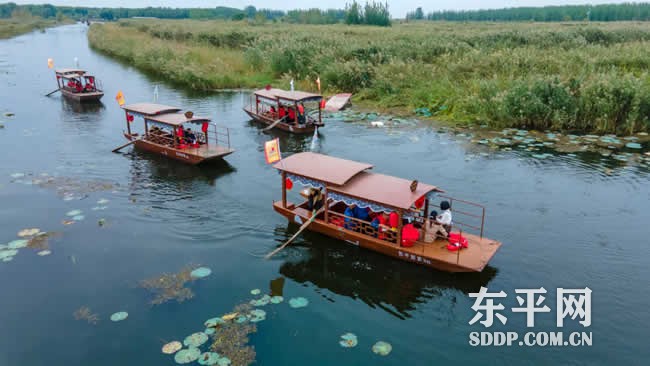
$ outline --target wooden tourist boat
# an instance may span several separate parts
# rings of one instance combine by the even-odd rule
[[[85,71],[80,69],[59,69],[55,71],[58,89],[64,97],[79,102],[97,102],[104,96],[100,81]]]
[[[209,118],[194,116],[192,112],[182,113],[180,108],[148,103],[140,103],[121,106],[125,111],[127,131],[123,132],[126,139],[137,148],[162,155],[177,160],[194,165],[222,158],[234,152],[230,145],[230,138],[228,128],[218,126],[212,123]],[[134,117],[141,117],[144,122],[144,133],[133,132],[131,127]],[[190,136],[187,132],[188,127],[195,138],[190,141]]]
[[[282,200],[273,203],[274,209],[289,220],[300,224],[305,223],[313,217],[306,200],[298,205],[287,201],[287,180],[315,188],[322,188],[325,205],[307,229],[402,260],[450,272],[481,272],[502,244],[483,237],[485,208],[478,204],[443,196],[444,191],[435,186],[410,181],[395,177],[368,172],[372,165],[332,157],[314,153],[307,152],[295,154],[273,165],[282,173]],[[436,197],[452,202],[454,215],[453,232],[459,232],[467,239],[468,247],[453,251],[448,248],[448,240],[436,237],[435,233],[428,232],[429,224],[428,220],[429,208],[434,206],[432,198]],[[399,216],[399,227],[395,230],[384,230],[379,234],[370,222],[360,220],[343,215],[346,207],[352,204],[369,209],[373,212],[396,212]],[[422,224],[419,232],[420,238],[409,247],[402,246],[402,218],[410,218]],[[416,202],[423,202],[423,208],[416,208]],[[464,224],[457,218],[468,219]],[[477,234],[467,233],[467,228]]]
[[[324,107],[324,101],[322,95],[299,91],[287,91],[279,89],[268,88],[255,91],[251,96],[249,104],[244,107],[244,111],[255,121],[289,132],[298,134],[313,133],[316,128],[324,126],[321,116],[322,110]],[[281,116],[280,108],[293,109],[297,117],[295,121],[290,121],[287,116]],[[303,108],[303,118],[299,117],[299,108]]]

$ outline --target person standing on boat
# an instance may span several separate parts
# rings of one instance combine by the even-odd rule
[[[296,120],[296,112],[294,108],[293,107],[289,107],[288,112],[288,116],[287,121],[290,123],[294,123]]]
[[[442,211],[440,215],[436,216],[436,221],[441,224],[447,233],[451,232],[452,220],[452,216],[450,203],[447,201],[441,201],[440,207]]]
[[[301,124],[305,124],[306,122],[305,111],[303,103],[300,103],[298,106],[298,123]]]
[[[308,207],[310,211],[315,212],[319,210],[323,207],[323,201],[322,188],[317,189],[313,188],[309,189],[308,203]]]
[[[357,224],[354,220],[355,216],[355,209],[357,208],[356,204],[352,204],[347,207],[346,208],[344,212],[345,220],[345,228],[349,230],[356,230],[357,226]]]
[[[389,227],[388,228],[389,221],[389,217],[387,212],[383,211],[376,216],[371,223],[371,226],[378,232],[378,236],[376,236],[380,239],[385,239],[385,233]]]

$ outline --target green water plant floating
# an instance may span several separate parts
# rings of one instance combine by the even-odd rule
[[[198,347],[204,344],[208,339],[208,335],[202,332],[196,332],[186,337],[183,343],[185,346],[192,347]]]
[[[128,313],[126,312],[117,312],[113,314],[112,314],[110,318],[111,321],[116,322],[122,321],[126,319],[128,317]]]
[[[162,352],[165,354],[173,354],[177,352],[181,349],[182,349],[182,345],[181,342],[177,341],[173,341],[166,344],[162,347]]]
[[[11,176],[10,177],[15,179],[24,177],[26,175],[23,173],[13,173],[9,175]]]
[[[68,212],[67,211],[66,216],[71,217],[76,216],[82,214],[82,211],[80,210],[72,210]]]
[[[77,215],[73,217],[72,216],[72,220],[77,221],[81,221],[85,219],[85,216],[83,215]]]
[[[15,240],[8,243],[7,246],[10,249],[18,249],[25,248],[28,244],[29,241],[25,239],[18,239],[20,240]]]
[[[13,256],[11,257],[6,257],[2,258],[2,261],[5,262],[9,262],[13,260]]]
[[[192,347],[187,349],[183,349],[176,353],[174,359],[176,363],[181,364],[185,364],[193,362],[197,360],[201,356],[201,351],[197,348]]]
[[[284,301],[284,298],[281,296],[272,296],[270,300],[271,303],[274,304],[278,304]]]
[[[234,323],[240,324],[244,323],[249,320],[247,316],[245,315],[239,315],[234,321],[236,322]]]
[[[624,145],[628,148],[635,149],[640,149],[642,148],[641,144],[633,142],[631,142]]]
[[[0,259],[5,260],[3,259],[12,258],[19,252],[15,249],[3,249],[5,250],[0,250]],[[9,261],[4,261],[7,262]]]
[[[37,255],[40,256],[46,256],[51,254],[51,251],[49,250],[45,250],[37,252]]]
[[[249,292],[253,295],[258,295],[262,292],[258,289],[254,289]]]
[[[262,321],[266,319],[266,312],[263,310],[259,309],[255,309],[250,312],[251,316],[250,321],[254,323]]]
[[[216,328],[206,328],[203,332],[209,336],[210,335],[212,335],[216,333]]]
[[[108,203],[110,201],[107,199],[103,199],[103,198],[99,200],[98,199],[97,204],[101,205],[104,205]]]
[[[209,276],[211,273],[212,272],[210,268],[204,267],[200,267],[195,269],[190,273],[191,277],[196,278],[203,278]]]
[[[340,337],[341,339],[339,342],[340,345],[345,348],[349,348],[357,346],[358,342],[357,336],[355,334],[351,333],[345,333]]]
[[[218,366],[228,366],[231,364],[231,360],[227,357],[224,356],[224,357],[219,358],[218,362],[217,363]]]
[[[217,325],[221,325],[227,323],[223,319],[219,317],[216,317],[206,320],[204,323],[205,326],[209,328],[212,327],[216,327]]]
[[[392,350],[392,346],[388,343],[383,341],[379,341],[373,345],[372,350],[375,354],[380,354],[378,355],[384,356],[388,355]]]
[[[295,308],[299,308],[306,307],[309,303],[309,302],[306,298],[302,297],[296,297],[298,298],[293,298],[289,300],[289,303],[290,307]]]
[[[201,354],[197,362],[201,365],[213,365],[217,364],[220,358],[221,358],[219,354],[214,352],[206,352],[202,354]]]

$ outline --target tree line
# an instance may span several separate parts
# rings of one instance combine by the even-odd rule
[[[258,9],[253,6],[248,6],[243,9],[239,9],[228,7],[204,8],[168,8],[158,7],[136,8],[103,8],[56,6],[48,4],[38,5],[18,5],[14,3],[8,3],[0,4],[0,18],[8,18],[14,15],[24,13],[45,18],[59,17],[63,16],[78,20],[93,19],[113,20],[136,17],[150,17],[164,19],[229,19],[237,21],[248,19],[261,22],[268,21],[279,21],[304,24],[334,24],[339,23],[390,26],[390,16],[387,3],[366,2],[364,7],[354,0],[351,4],[346,5],[346,9],[299,9],[287,11],[268,9]]]
[[[425,15],[420,7],[411,12],[407,13],[407,19],[412,20],[424,19],[438,21],[531,21],[548,22],[571,21],[645,21],[650,20],[650,3],[623,3],[621,4],[587,5],[575,5],[532,7],[524,7],[497,9],[458,11],[441,11],[431,12]]]

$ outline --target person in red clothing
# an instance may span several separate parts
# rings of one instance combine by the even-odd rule
[[[288,115],[287,122],[291,123],[295,122],[296,118],[296,112],[294,108],[290,107],[288,111]]]
[[[389,228],[388,223],[389,225],[389,216],[387,212],[382,212],[374,217],[373,221],[371,222],[371,226],[373,226],[378,233],[377,237],[380,239],[385,239],[385,233]]]
[[[286,111],[284,106],[280,106],[279,108],[278,117],[280,119],[286,116]]]
[[[395,212],[394,211],[390,213],[389,218],[389,225],[393,231],[397,231],[397,229],[399,222],[399,215]]]
[[[419,230],[410,222],[403,226],[402,230],[401,247],[412,247],[419,238]]]

